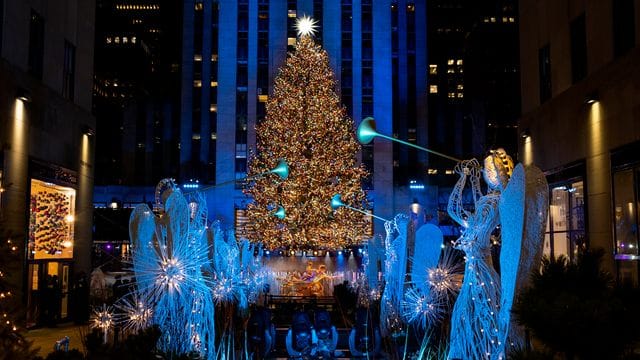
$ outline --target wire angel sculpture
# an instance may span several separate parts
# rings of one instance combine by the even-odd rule
[[[477,160],[473,159],[459,162],[454,170],[461,176],[449,197],[448,214],[462,226],[462,234],[454,246],[465,253],[465,268],[462,286],[452,312],[449,359],[484,359],[495,358],[499,348],[498,317],[500,298],[500,285],[499,278],[491,263],[490,244],[491,234],[499,223],[498,208],[500,197],[500,188],[497,184],[484,196],[480,187],[481,168]],[[471,211],[464,208],[462,200],[465,186],[469,183],[475,209]]]
[[[153,323],[159,325],[163,332],[158,345],[161,350],[173,353],[185,353],[196,351],[204,358],[212,358],[215,352],[214,308],[208,271],[210,267],[209,248],[204,235],[207,227],[207,209],[204,197],[197,193],[186,199],[175,184],[170,180],[164,179],[157,187],[157,205],[161,208],[161,212],[157,217],[146,204],[137,206],[132,213],[129,225],[133,249],[133,268],[136,277],[138,301],[149,304]]]

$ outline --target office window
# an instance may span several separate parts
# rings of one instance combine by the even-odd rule
[[[540,103],[544,102],[551,98],[552,85],[551,84],[551,67],[550,52],[550,48],[549,44],[548,44],[539,49],[539,76],[540,98]]]
[[[436,64],[430,64],[429,67],[429,74],[432,75],[437,75],[438,71],[438,65]]]
[[[432,94],[437,94],[438,92],[438,85],[429,85],[429,93]]]
[[[43,69],[44,47],[44,37],[45,23],[44,18],[32,9],[31,11],[30,24],[29,42],[28,65],[28,69],[29,73],[38,79],[42,79]]]
[[[64,45],[64,53],[63,76],[63,84],[62,93],[63,97],[68,99],[73,100],[74,96],[75,74],[75,59],[76,47],[72,44],[69,41],[65,40]]]
[[[583,181],[580,179],[577,180],[550,185],[550,204],[543,251],[545,255],[557,257],[563,255],[573,261],[575,260],[578,253],[585,249],[585,198]]]
[[[571,47],[572,83],[576,83],[586,77],[587,73],[587,47],[586,40],[585,17],[584,13],[571,21],[570,25]]]
[[[612,0],[613,30],[613,38],[614,56],[618,57],[627,53],[632,48],[635,46],[635,18],[634,0]]]

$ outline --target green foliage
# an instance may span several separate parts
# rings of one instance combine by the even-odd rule
[[[603,255],[602,250],[590,250],[579,255],[576,263],[571,263],[563,256],[556,258],[544,258],[541,269],[532,273],[532,286],[523,292],[514,306],[514,311],[517,321],[532,331],[533,335],[554,353],[564,353],[569,360],[577,355],[580,359],[616,359],[627,351],[632,342],[640,336],[638,303],[640,299],[637,289],[624,289],[615,287],[611,275],[601,270],[600,265]]]
[[[4,326],[0,326],[0,360],[15,360],[32,359],[36,356],[38,349],[31,349],[31,342],[26,340],[19,332],[13,331],[10,327]]]
[[[156,345],[161,334],[161,330],[157,326],[153,326],[142,331],[137,334],[127,336],[117,347],[109,344],[103,344],[103,336],[101,331],[95,329],[85,337],[85,344],[87,351],[87,359],[97,360],[106,359],[133,360],[146,360],[157,359],[156,354]]]
[[[77,349],[72,349],[67,352],[59,350],[48,354],[45,360],[82,360],[84,359],[84,355]]]

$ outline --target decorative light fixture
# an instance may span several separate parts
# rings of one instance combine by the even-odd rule
[[[32,101],[30,92],[27,90],[23,88],[18,88],[16,92],[16,97],[17,99],[28,103]]]
[[[594,91],[589,93],[588,93],[585,98],[584,103],[588,105],[594,104],[594,103],[599,101],[598,91]]]
[[[82,128],[82,132],[83,134],[89,136],[87,137],[91,137],[95,135],[95,129],[87,125],[83,125]]]
[[[456,162],[460,162],[461,160],[457,158],[432,150],[398,139],[377,132],[374,118],[368,117],[363,119],[359,126],[357,130],[357,138],[360,143],[364,145],[369,144],[375,137],[379,137],[403,144],[420,150],[452,160]]]
[[[298,18],[295,26],[297,31],[298,36],[312,36],[316,33],[317,24],[316,26],[317,21],[310,17],[305,15],[301,18]]]
[[[343,207],[356,211],[383,221],[387,222],[390,221],[386,219],[381,217],[377,216],[370,212],[350,206],[342,202],[341,196],[340,194],[336,194],[332,197],[331,202],[331,206],[333,210],[335,210],[341,207]]]

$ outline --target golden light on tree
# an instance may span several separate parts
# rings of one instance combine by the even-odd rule
[[[357,164],[356,157],[360,147],[354,137],[353,122],[347,115],[336,91],[337,85],[330,67],[327,53],[319,47],[309,35],[302,35],[298,41],[295,49],[276,77],[273,92],[266,105],[266,117],[257,127],[257,149],[249,164],[249,176],[262,173],[274,167],[280,158],[287,160],[291,173],[285,182],[275,177],[261,177],[250,183],[245,191],[254,200],[247,206],[247,214],[254,231],[252,241],[261,242],[268,248],[286,247],[336,249],[361,241],[367,227],[362,214],[348,209],[332,210],[330,201],[333,195],[339,193],[345,203],[357,208],[367,208],[366,197],[361,184],[367,173],[365,169]],[[285,219],[270,215],[281,205],[286,211]]]

